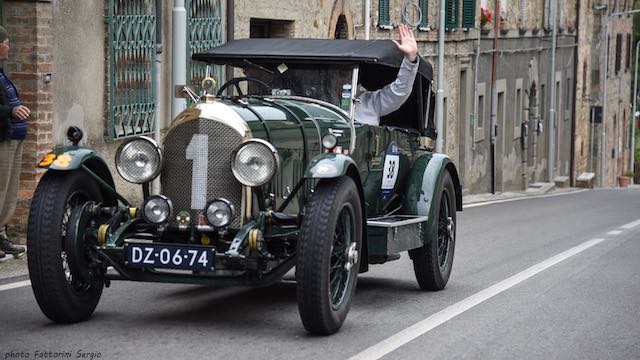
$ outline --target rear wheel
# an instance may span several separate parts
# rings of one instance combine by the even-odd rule
[[[327,335],[337,332],[346,318],[356,287],[362,240],[362,215],[359,195],[355,184],[351,178],[344,177],[334,181],[324,181],[319,184],[305,210],[305,214],[298,243],[296,273],[298,306],[304,327],[311,333]]]
[[[421,289],[426,290],[442,290],[446,285],[451,273],[454,255],[455,245],[456,223],[456,207],[455,192],[453,182],[449,173],[445,171],[442,181],[433,203],[437,207],[435,212],[437,216],[437,236],[421,247],[416,249],[410,250],[410,256],[413,260],[415,275]]]
[[[90,201],[100,202],[101,194],[98,185],[89,175],[80,170],[66,172],[49,171],[41,178],[32,201],[29,218],[27,239],[29,272],[35,297],[43,313],[50,319],[56,322],[69,323],[85,320],[95,311],[103,289],[104,279],[97,275],[88,280],[76,271],[78,264],[74,264],[73,256],[67,252],[70,240],[68,234],[71,229],[71,224],[79,218],[80,206]],[[80,256],[89,256],[87,245],[87,251]]]

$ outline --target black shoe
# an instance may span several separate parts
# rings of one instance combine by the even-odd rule
[[[0,251],[0,262],[3,262],[8,259],[6,256],[6,254],[2,251]]]
[[[6,254],[14,255],[14,257],[23,254],[25,251],[25,247],[20,245],[16,245],[12,243],[12,242],[5,238],[0,237],[0,251],[2,251]]]

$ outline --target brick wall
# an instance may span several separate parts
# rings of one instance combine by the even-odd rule
[[[53,57],[52,53],[53,35],[51,30],[52,14],[52,3],[44,1],[5,1],[3,10],[4,20],[4,25],[8,32],[11,45],[9,60],[5,62],[5,70],[18,89],[21,102],[31,109],[31,115],[28,121],[28,133],[24,145],[24,151],[18,203],[15,214],[9,225],[9,234],[23,243],[26,230],[30,202],[38,181],[43,173],[35,169],[35,162],[52,147],[52,130],[53,110],[52,85],[44,80],[46,75],[52,72]]]

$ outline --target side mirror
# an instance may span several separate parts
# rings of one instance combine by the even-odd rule
[[[67,138],[73,145],[73,146],[77,146],[83,137],[83,133],[81,129],[80,128],[75,126],[70,126],[72,127],[69,127],[66,134]]]

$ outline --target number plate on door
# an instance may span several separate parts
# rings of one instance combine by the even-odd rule
[[[127,243],[127,265],[132,267],[161,268],[207,271],[213,270],[215,251],[213,247],[197,246],[190,246],[167,244],[133,243]]]

